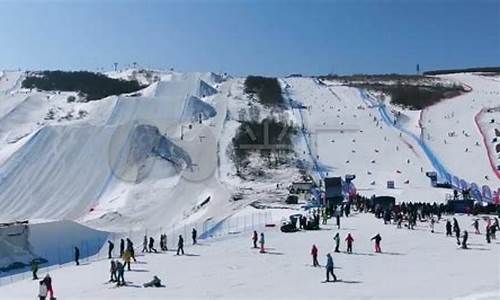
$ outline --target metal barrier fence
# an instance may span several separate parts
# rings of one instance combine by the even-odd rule
[[[111,233],[107,239],[98,239],[82,240],[78,245],[80,252],[80,264],[87,264],[108,259],[108,240],[114,243],[113,257],[118,259],[120,250],[120,239],[130,238],[133,242],[136,255],[142,253],[144,234],[149,238],[151,235],[155,241],[154,246],[160,252],[160,234],[167,234],[167,249],[177,249],[178,236],[183,235],[185,248],[191,247],[191,232],[194,227],[198,231],[198,240],[218,239],[230,236],[231,235],[264,228],[265,225],[272,222],[272,216],[271,212],[259,212],[246,215],[228,217],[219,221],[210,220],[203,222],[188,223],[180,225],[174,225],[169,228],[158,228],[146,229],[138,231],[130,231],[127,233]],[[74,259],[74,248],[61,248],[54,244],[54,249],[48,253],[36,253],[41,257],[48,259],[48,265],[41,264],[38,271],[39,277],[43,277],[46,273],[50,273],[51,271],[75,264]],[[25,267],[22,272],[5,276],[0,276],[0,286],[10,284],[21,280],[32,279],[32,274],[30,267]]]

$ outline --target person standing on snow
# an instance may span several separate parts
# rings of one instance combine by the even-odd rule
[[[48,290],[46,285],[43,280],[39,282],[39,292],[38,294],[39,300],[46,300],[47,294],[48,294]]]
[[[464,229],[463,236],[462,245],[462,249],[467,249],[467,248],[468,232],[465,230]]]
[[[131,269],[131,259],[132,255],[129,249],[127,249],[124,253],[123,257],[124,265],[124,269],[126,265],[129,272]]]
[[[434,217],[431,217],[430,220],[431,233],[434,233],[434,228],[435,222]]]
[[[123,257],[124,252],[125,248],[125,244],[124,239],[121,239],[120,242],[120,258]]]
[[[313,244],[311,251],[311,253],[313,260],[313,267],[315,267],[319,266],[319,263],[317,258],[318,254],[318,250],[316,246]]]
[[[197,231],[194,227],[192,230],[192,244],[195,245],[197,244]]]
[[[253,244],[253,248],[258,248],[257,244],[258,240],[258,235],[257,231],[254,231],[253,234],[252,238]]]
[[[338,231],[333,238],[335,242],[335,249],[334,251],[338,253],[339,252],[340,238]]]
[[[112,252],[114,248],[114,243],[113,243],[110,241],[108,241],[108,259],[111,259],[112,257]]]
[[[460,245],[460,228],[457,220],[455,219],[457,218],[453,218],[454,223],[453,226],[453,230],[455,233],[457,241],[457,245]]]
[[[330,280],[329,275],[331,274],[334,282],[337,281],[337,278],[334,273],[334,264],[333,259],[330,253],[329,253],[325,256],[327,256],[326,269],[326,282],[329,282]]]
[[[340,214],[337,210],[336,215],[336,224],[338,229],[340,229]]]
[[[125,268],[123,264],[119,261],[117,261],[116,264],[116,270],[118,275],[117,278],[117,286],[122,286],[126,285],[124,278],[124,268]]]
[[[146,252],[150,252],[148,250],[148,240],[147,235],[144,235],[143,242],[143,246],[142,253]]]
[[[450,221],[448,219],[446,222],[446,236],[452,236],[452,226]]]
[[[79,262],[80,255],[80,251],[78,247],[74,247],[74,259],[77,266],[80,265]]]
[[[128,237],[127,240],[127,249],[129,252],[130,256],[134,261],[135,262],[136,262],[134,246],[133,247],[133,243]]]
[[[37,273],[39,268],[38,263],[34,260],[32,260],[31,263],[31,267],[33,280],[38,280],[38,278]]]
[[[53,293],[52,280],[49,274],[47,274],[41,282],[46,286],[48,294],[50,294],[49,300],[54,298]]]
[[[110,278],[109,282],[116,282],[117,280],[117,265],[115,261],[115,260],[112,259],[110,262]]]
[[[475,230],[475,234],[480,234],[479,227],[479,219],[475,219],[473,223],[470,225],[473,225]]]
[[[150,253],[154,251],[156,254],[157,252],[157,251],[154,247],[154,239],[155,238],[151,237],[149,239],[149,246],[148,244],[149,251]]]
[[[178,242],[177,255],[180,255],[181,252],[183,256],[184,254],[184,249],[183,251],[184,241],[182,235],[179,235]]]
[[[377,234],[377,235],[371,238],[371,240],[375,240],[375,252],[380,253],[381,251],[380,242],[382,238],[381,238],[380,234]]]
[[[265,242],[264,233],[261,233],[260,236],[260,241],[259,239],[260,247],[260,253],[265,253]]]
[[[352,253],[352,244],[354,240],[349,232],[348,235],[345,240],[347,243],[347,253]]]

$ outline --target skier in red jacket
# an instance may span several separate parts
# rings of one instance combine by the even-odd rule
[[[345,240],[347,243],[347,253],[352,253],[352,244],[354,240],[350,233],[348,233],[348,235]]]
[[[313,266],[315,267],[319,266],[319,263],[317,258],[318,254],[318,250],[316,246],[313,244],[311,251],[311,254],[313,258]]]

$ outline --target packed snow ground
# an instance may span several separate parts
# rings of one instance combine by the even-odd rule
[[[109,282],[109,260],[67,267],[50,272],[56,297],[60,299],[149,299],[188,297],[200,299],[239,298],[259,299],[318,298],[425,299],[447,299],[473,295],[472,299],[498,299],[500,295],[500,240],[495,240],[490,244],[486,244],[484,235],[474,235],[471,229],[472,217],[458,216],[461,226],[471,232],[468,250],[457,249],[456,239],[444,235],[444,220],[437,224],[435,233],[431,233],[427,223],[419,223],[415,230],[398,229],[393,225],[385,225],[371,214],[355,214],[348,218],[343,218],[340,231],[330,223],[318,231],[304,231],[293,233],[283,233],[275,229],[265,230],[267,253],[261,254],[251,246],[251,232],[246,232],[220,240],[202,240],[199,245],[186,248],[186,256],[176,256],[172,248],[167,253],[139,255],[138,262],[132,264],[132,271],[124,273],[128,286],[117,288]],[[1,287],[0,293],[10,299],[32,299],[38,292],[38,281],[27,280]],[[326,252],[332,252],[335,265],[335,273],[341,281],[336,283],[322,283],[325,278],[325,268],[312,267],[312,259],[309,253],[313,243],[319,248],[320,265],[324,265]],[[355,237],[353,254],[345,254],[345,241],[341,242],[341,253],[333,253],[333,235],[338,231],[343,239],[349,232]],[[155,274],[166,284],[166,288],[142,288],[142,284],[151,280]],[[375,255],[370,238],[379,232],[382,237],[382,253]],[[479,294],[487,294],[486,298],[479,298]],[[482,231],[485,223],[481,222]]]

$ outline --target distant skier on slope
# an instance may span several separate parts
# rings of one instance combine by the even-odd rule
[[[446,236],[452,236],[452,226],[450,221],[448,219],[446,222]]]
[[[37,280],[38,278],[37,273],[39,268],[38,263],[34,260],[32,260],[31,263],[32,276],[33,280]]]
[[[347,243],[347,253],[352,253],[352,244],[354,240],[350,233],[348,233],[348,235],[345,240]]]
[[[456,218],[453,218],[454,223],[453,225],[453,229],[455,233],[457,241],[457,244],[460,245],[460,228],[458,222]]]
[[[117,282],[117,264],[113,258],[110,262],[110,278],[109,282]]]
[[[38,296],[39,300],[46,300],[47,294],[48,294],[48,290],[46,285],[43,280],[39,282],[39,289]]]
[[[194,227],[192,230],[192,244],[195,245],[197,244],[197,231]]]
[[[142,253],[146,252],[150,252],[148,250],[148,240],[147,235],[144,235],[143,240],[143,246]]]
[[[183,250],[184,244],[184,240],[182,236],[183,235],[179,235],[178,242],[177,255],[180,255],[181,252],[183,256],[184,254],[184,248]]]
[[[468,233],[465,229],[463,233],[462,245],[462,249],[467,249],[467,247]]]
[[[148,249],[151,254],[154,250],[155,253],[157,253],[157,251],[154,247],[154,239],[153,237],[149,237],[149,240]]]
[[[112,257],[112,252],[114,248],[114,243],[110,241],[108,241],[108,259],[111,259]]]
[[[311,251],[311,253],[313,260],[313,267],[315,267],[319,266],[319,263],[317,258],[318,254],[318,250],[316,246],[313,244]]]
[[[338,253],[339,251],[340,253],[339,249],[340,243],[340,237],[338,231],[333,238],[335,242],[335,249],[334,251]]]
[[[126,266],[128,271],[132,270],[131,269],[131,261],[132,255],[129,249],[128,249],[124,252],[123,259],[124,263],[124,267]]]
[[[130,254],[130,256],[134,261],[135,262],[136,262],[134,246],[133,247],[133,242],[128,238],[126,239],[127,243],[127,247],[126,247]]]
[[[52,283],[52,279],[48,273],[41,282],[43,282],[47,289],[47,290],[50,295],[49,299],[53,299],[54,298],[53,293],[54,295]]]
[[[125,248],[125,244],[124,239],[121,239],[120,242],[120,257],[123,257],[124,252]]]
[[[329,275],[331,274],[334,282],[337,281],[337,278],[335,274],[334,273],[334,264],[333,259],[330,253],[329,253],[325,256],[327,256],[326,269],[326,282],[329,282],[330,280]]]
[[[370,239],[375,241],[375,252],[380,253],[381,251],[380,242],[382,239],[380,235],[381,234],[378,234]]]
[[[263,231],[260,235],[260,241],[259,239],[260,247],[260,253],[265,253],[265,241],[264,234]]]
[[[124,265],[119,261],[117,261],[116,264],[116,268],[118,276],[117,277],[117,286],[122,286],[126,285],[124,277]]]
[[[479,227],[479,219],[475,219],[473,223],[470,225],[473,225],[475,230],[475,234],[480,234]]]
[[[258,240],[258,235],[257,231],[254,231],[253,234],[252,238],[253,244],[253,248],[258,248],[257,244]]]
[[[79,262],[80,255],[80,251],[78,247],[74,247],[74,260],[77,266],[80,265]]]

